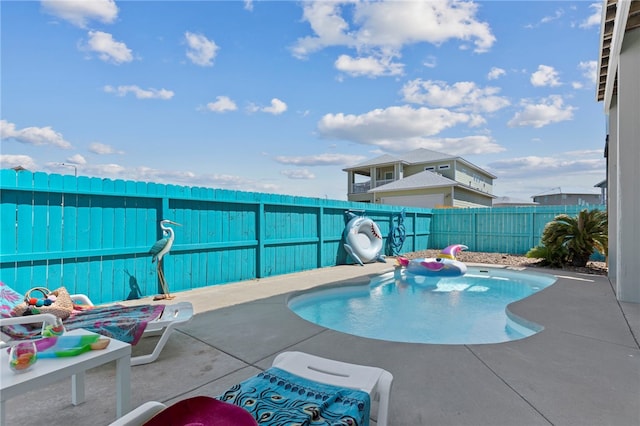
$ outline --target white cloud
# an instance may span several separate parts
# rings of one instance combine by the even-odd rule
[[[141,175],[135,173],[129,174],[127,169],[123,166],[112,163],[107,164],[100,164],[92,166],[91,169],[94,175],[101,176],[109,176],[114,178],[141,179]],[[83,168],[83,172],[87,172],[87,170]]]
[[[83,176],[96,176],[102,178],[125,179],[137,179],[138,175],[132,173],[123,166],[116,164],[90,164],[86,163],[82,165],[81,172]],[[57,173],[66,174],[73,172],[69,169],[74,168],[74,172],[78,172],[80,175],[80,168],[76,165],[80,163],[69,161],[64,163],[54,162],[50,162],[46,163],[46,168],[50,171]]]
[[[302,179],[304,180],[315,179],[315,175],[308,170],[306,169],[295,169],[293,170],[285,170],[281,171],[281,174],[291,179]]]
[[[437,65],[437,58],[431,55],[429,55],[421,64],[427,68],[435,68]]]
[[[488,137],[482,135],[459,138],[432,138],[444,130],[460,124],[469,124],[474,118],[467,114],[453,112],[443,108],[431,109],[423,107],[415,109],[409,106],[383,108],[377,109],[361,115],[328,114],[323,117],[318,124],[318,131],[320,136],[329,139],[341,139],[365,145],[374,146],[386,151],[403,152],[418,148],[425,148],[455,154],[484,153],[500,152],[504,149]]]
[[[517,127],[530,126],[538,128],[554,123],[570,120],[573,118],[573,113],[576,108],[571,106],[565,106],[562,97],[557,95],[553,95],[543,99],[538,103],[532,103],[527,100],[522,101],[523,110],[516,113],[512,119],[507,123],[509,127]]]
[[[504,69],[496,67],[492,67],[490,71],[487,76],[488,81],[489,80],[494,80],[506,75],[506,71]]]
[[[505,148],[495,142],[491,137],[484,135],[475,135],[466,137],[452,138],[434,138],[418,140],[414,140],[408,149],[425,148],[440,152],[445,152],[452,155],[474,155],[498,153],[506,150]],[[406,149],[401,150],[397,149],[398,152],[406,152]]]
[[[436,2],[432,1],[418,2],[374,2],[358,3],[356,7],[354,22],[361,24],[357,37],[360,45],[372,45],[398,48],[406,44],[424,42],[432,43],[438,45],[452,39],[457,39],[466,42],[473,40],[476,52],[485,52],[492,46],[496,39],[491,33],[489,24],[476,20],[477,4],[450,0]]]
[[[601,149],[583,149],[585,150],[580,150],[568,151],[563,154],[573,157],[581,157],[594,156],[600,158],[604,157],[603,156],[603,150]]]
[[[240,176],[224,174],[215,174],[211,175],[201,175],[197,176],[193,179],[187,181],[184,183],[191,185],[195,182],[205,186],[233,190],[267,192],[277,192],[280,188],[276,185],[267,181],[248,179]]]
[[[38,167],[37,164],[33,158],[27,155],[20,155],[0,154],[0,168],[4,169],[16,167],[21,166],[28,170],[32,171],[36,171]]]
[[[41,0],[41,4],[45,12],[65,20],[80,28],[85,28],[89,20],[96,20],[100,22],[108,24],[113,23],[116,19],[119,12],[114,0],[63,0]]]
[[[598,78],[598,65],[597,61],[593,60],[593,61],[580,62],[577,68],[583,72],[583,76],[590,84],[594,86],[597,82]]]
[[[71,163],[77,165],[83,165],[87,164],[85,157],[80,154],[75,154],[75,155],[68,157],[66,161],[67,163]]]
[[[215,102],[211,102],[207,103],[207,109],[213,112],[223,113],[224,112],[237,110],[237,105],[229,97],[225,96],[217,96]]]
[[[482,116],[478,114],[470,114],[469,127],[479,127],[486,124],[487,120]]]
[[[373,77],[384,76],[401,75],[403,72],[403,64],[391,62],[391,58],[389,57],[385,58],[375,57],[374,56],[354,58],[348,55],[340,55],[338,59],[335,62],[335,66],[338,70],[346,73],[352,76],[366,76]]]
[[[605,166],[605,162],[600,152],[598,158],[589,158],[592,154],[586,154],[581,157],[575,154],[569,153],[558,153],[557,155],[544,157],[536,156],[532,156],[520,157],[492,162],[488,166],[497,176],[522,177],[531,176],[566,174],[589,172],[602,172]]]
[[[59,148],[66,149],[72,148],[71,143],[65,140],[62,134],[53,130],[50,126],[42,127],[28,127],[21,129],[16,129],[15,123],[11,123],[5,120],[0,120],[0,139],[13,139],[19,142],[36,146],[51,145]]]
[[[133,61],[132,51],[122,42],[115,41],[111,34],[100,31],[88,31],[89,40],[83,48],[90,51],[97,53],[99,58],[104,61],[119,64]]]
[[[593,27],[601,25],[602,9],[602,2],[598,3],[593,3],[588,7],[593,9],[593,13],[587,17],[584,21],[580,23],[579,27],[587,29]]]
[[[116,150],[116,149],[109,145],[96,142],[92,143],[91,143],[89,147],[89,151],[95,154],[101,155],[116,154],[124,154],[124,151]]]
[[[601,150],[584,150],[580,151],[560,152],[545,156],[526,156],[494,161],[485,167],[497,176],[494,194],[506,194],[526,198],[558,186],[567,187],[580,187],[587,191],[594,191],[593,185],[606,177],[606,161],[603,157]]]
[[[253,11],[253,0],[244,0],[244,9],[248,11]]]
[[[298,39],[292,50],[293,55],[299,58],[305,58],[311,53],[322,49],[328,46],[337,46],[342,45],[354,47],[354,41],[351,35],[347,35],[346,32],[349,28],[349,24],[341,17],[341,2],[306,2],[303,6],[303,20],[308,21],[312,30],[317,37],[306,37]]]
[[[204,35],[191,33],[192,32],[185,32],[185,37],[188,47],[186,55],[194,64],[202,66],[213,66],[213,61],[219,48],[213,40],[207,39]]]
[[[553,87],[561,85],[558,77],[558,73],[553,67],[545,65],[539,65],[538,70],[532,74],[530,80],[532,85],[538,87],[545,86],[549,86]]]
[[[239,176],[224,174],[199,174],[189,171],[158,169],[146,166],[126,167],[119,164],[111,163],[107,164],[88,164],[82,165],[82,176],[96,176],[101,178],[122,179],[170,184],[194,186],[200,185],[211,188],[220,188],[232,190],[266,192],[277,192],[281,189],[276,185],[267,181],[250,179]],[[59,163],[51,162],[47,164],[48,169],[61,173],[68,173],[69,169]]]
[[[424,42],[440,45],[449,40],[456,39],[464,43],[470,42],[474,44],[476,52],[484,52],[490,49],[496,39],[487,23],[479,21],[476,17],[478,7],[475,3],[450,0],[437,1],[409,2],[402,1],[380,2],[303,2],[303,20],[309,22],[314,35],[298,39],[292,50],[295,57],[304,58],[314,52],[330,46],[344,46],[356,49],[358,52],[375,51],[395,54],[405,45]],[[353,28],[342,14],[353,17]]]
[[[490,113],[497,111],[509,105],[508,99],[497,95],[501,89],[494,87],[479,88],[474,82],[458,82],[451,85],[441,81],[415,79],[406,83],[401,90],[405,101],[418,104],[425,104],[436,107],[455,108],[461,111],[468,111]]]
[[[174,96],[174,92],[166,89],[155,89],[151,88],[146,90],[134,85],[120,86],[116,87],[118,88],[108,85],[103,88],[106,93],[113,93],[120,97],[124,97],[129,93],[133,93],[137,99],[157,99],[166,100],[170,99]]]
[[[557,9],[553,15],[543,17],[540,22],[540,23],[544,24],[560,19],[564,14],[564,10],[560,9]]]
[[[553,15],[544,16],[544,17],[540,19],[540,21],[534,24],[527,24],[523,27],[530,29],[537,28],[544,24],[547,24],[553,21],[560,19],[564,14],[564,10],[562,9],[557,9]]]
[[[365,160],[366,156],[342,154],[334,154],[327,153],[308,156],[278,156],[274,158],[275,161],[282,164],[301,166],[316,166],[339,165],[348,165],[357,163]]]
[[[283,113],[287,110],[287,106],[286,103],[276,98],[273,98],[269,107],[265,107],[260,109],[262,112],[269,113],[275,115],[279,115]]]
[[[356,142],[374,145],[384,145],[388,143],[399,143],[406,138],[432,136],[446,129],[462,123],[466,123],[470,120],[468,115],[449,111],[445,109],[413,108],[409,106],[396,106],[383,109],[376,109],[361,115],[343,114],[327,114],[322,117],[318,125],[318,129],[321,135],[326,138],[351,140]]]

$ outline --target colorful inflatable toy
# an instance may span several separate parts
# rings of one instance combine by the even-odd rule
[[[383,246],[383,242],[380,230],[377,224],[372,220],[364,216],[358,216],[351,212],[345,212],[348,216],[349,221],[345,228],[343,235],[345,240],[344,247],[348,254],[358,263],[363,266],[367,263],[374,261],[386,262],[385,257],[382,253]]]
[[[467,245],[455,244],[447,247],[441,251],[438,257],[434,258],[428,258],[408,259],[401,256],[397,258],[399,264],[406,269],[407,272],[419,275],[432,276],[452,277],[464,275],[468,269],[463,262],[456,260],[456,256],[463,250],[468,249]]]

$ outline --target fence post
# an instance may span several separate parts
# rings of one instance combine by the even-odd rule
[[[256,224],[258,239],[258,245],[256,253],[256,278],[260,278],[264,277],[263,264],[265,245],[265,226],[264,222],[265,218],[265,209],[264,202],[258,202],[258,208],[256,218]]]
[[[317,253],[317,267],[320,268],[324,265],[323,261],[324,241],[323,230],[324,208],[323,206],[318,206],[317,211],[317,220],[316,224],[318,240]]]
[[[537,243],[535,240],[536,236],[535,235],[535,216],[534,211],[529,212],[530,218],[530,238],[531,248],[532,248],[536,247]]]
[[[477,230],[477,210],[473,208],[472,217],[472,231],[474,238],[474,246],[473,251],[478,251],[479,249],[478,239]]]

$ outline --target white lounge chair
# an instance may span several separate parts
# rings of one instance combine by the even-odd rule
[[[327,384],[339,387],[364,391],[370,395],[372,401],[378,400],[377,415],[374,419],[378,426],[387,426],[388,422],[389,404],[393,378],[392,374],[385,370],[380,368],[336,361],[300,352],[283,352],[276,357],[272,366],[302,378],[323,384]],[[139,426],[148,421],[168,406],[160,402],[152,401],[140,406],[114,422],[109,426]]]
[[[131,358],[131,366],[151,363],[157,359],[174,329],[179,325],[183,325],[189,322],[195,314],[191,302],[177,302],[179,303],[165,305],[161,315],[148,322],[144,330],[143,337],[157,335],[161,335],[152,352],[148,354],[141,355]],[[0,316],[0,341],[4,343],[15,339],[36,337],[38,329],[26,329],[23,324],[36,323],[43,323],[54,324],[56,317],[50,314],[45,314],[17,317],[8,317],[9,313]],[[77,305],[95,306],[86,295],[76,294],[70,296]],[[4,292],[13,291],[12,300],[23,300],[22,296],[12,290],[5,283],[0,283]],[[83,328],[99,333],[101,331],[86,327],[74,327]]]
[[[173,331],[176,326],[186,324],[193,318],[194,312],[193,305],[189,302],[179,302],[177,303],[165,305],[163,312],[159,317],[152,321],[148,322],[147,326],[145,329],[143,337],[162,335],[151,353],[137,356],[131,358],[131,365],[133,366],[151,363],[157,359]],[[82,305],[94,306],[91,300],[85,295],[76,294],[70,296],[75,303]]]

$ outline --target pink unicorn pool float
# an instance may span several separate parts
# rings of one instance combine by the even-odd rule
[[[442,250],[436,258],[426,258],[408,259],[401,256],[397,258],[399,265],[405,268],[407,272],[418,275],[431,276],[452,277],[464,275],[467,271],[466,265],[462,262],[456,260],[456,256],[463,250],[469,249],[467,246],[460,244],[455,244],[449,246]]]

